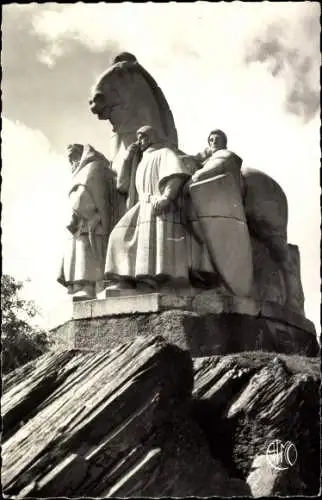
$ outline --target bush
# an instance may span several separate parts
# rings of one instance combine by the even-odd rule
[[[42,329],[31,324],[31,320],[37,315],[37,310],[33,301],[25,300],[19,297],[19,293],[23,288],[23,283],[17,281],[12,277],[4,274],[1,278],[1,300],[2,322],[2,330],[1,334],[2,340],[2,372],[5,374],[28,362],[42,354],[49,349],[50,343],[46,332]]]

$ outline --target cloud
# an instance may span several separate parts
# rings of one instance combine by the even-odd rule
[[[76,40],[95,51],[103,51],[115,44],[115,50],[128,50],[137,53],[146,60],[162,60],[173,53],[173,49],[215,63],[220,61],[222,65],[235,64],[237,60],[252,60],[256,51],[260,51],[258,57],[260,61],[265,46],[272,49],[275,56],[279,57],[278,51],[285,46],[286,53],[291,45],[304,55],[309,48],[309,57],[318,54],[319,18],[319,4],[315,2],[290,3],[281,2],[277,5],[272,2],[256,3],[235,2],[231,4],[224,2],[213,4],[206,2],[157,4],[153,3],[138,4],[124,2],[120,4],[99,3],[90,5],[82,3],[57,6],[56,10],[44,7],[35,12],[32,18],[32,29],[46,40],[49,48],[51,43],[63,43],[69,40]]]
[[[267,70],[274,78],[278,78],[285,83],[285,109],[307,121],[311,119],[318,111],[320,102],[319,67],[320,54],[319,41],[320,24],[319,15],[319,4],[314,2],[304,2],[303,9],[291,11],[291,17],[281,16],[277,19],[270,20],[265,28],[252,35],[246,43],[245,62],[249,65],[256,63],[265,64]]]
[[[314,117],[319,107],[319,27],[318,4],[313,2],[279,2],[248,3],[244,2],[207,2],[154,4],[150,3],[138,4],[125,2],[121,4],[100,3],[91,5],[82,3],[62,6],[56,11],[43,8],[33,15],[32,24],[34,32],[44,40],[45,46],[40,57],[52,66],[70,49],[71,44],[77,43],[95,52],[106,53],[106,64],[102,71],[110,64],[114,56],[122,50],[128,50],[136,55],[140,63],[148,69],[161,86],[173,110],[182,146],[192,150],[201,146],[201,139],[216,119],[231,129],[225,117],[228,106],[242,113],[258,114],[259,107],[271,114],[271,110],[283,110],[307,121]],[[198,130],[191,134],[191,123],[198,123]]]
[[[46,65],[50,68],[54,67],[56,63],[56,59],[63,55],[65,51],[61,45],[57,42],[56,43],[52,42],[50,50],[46,49],[42,49],[44,50],[38,52],[37,57],[40,62]]]

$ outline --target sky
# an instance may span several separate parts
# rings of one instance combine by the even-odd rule
[[[243,158],[244,165],[262,170],[278,181],[286,193],[289,205],[288,242],[299,246],[306,315],[320,332],[320,78],[320,8],[318,2],[233,2],[108,3],[42,4],[7,4],[2,8],[2,194],[2,239],[3,271],[19,279],[30,279],[25,294],[38,305],[45,323],[54,308],[67,298],[65,289],[56,282],[63,247],[65,217],[68,206],[69,166],[64,152],[67,144],[74,142],[91,144],[111,160],[110,144],[111,128],[108,122],[98,120],[89,110],[88,101],[91,87],[120,51],[131,51],[160,85],[172,110],[178,132],[180,148],[193,155],[205,148],[209,130],[220,127],[228,134],[228,147]]]

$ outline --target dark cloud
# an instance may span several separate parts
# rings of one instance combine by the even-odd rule
[[[301,118],[306,122],[312,119],[319,110],[320,102],[319,73],[319,18],[313,11],[311,15],[298,19],[297,32],[299,36],[295,42],[298,46],[292,45],[288,37],[288,30],[292,30],[292,24],[289,25],[285,22],[271,23],[263,33],[249,40],[245,48],[245,63],[250,65],[256,62],[265,63],[269,72],[273,77],[283,79],[286,88],[285,109]]]

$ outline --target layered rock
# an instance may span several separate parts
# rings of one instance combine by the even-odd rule
[[[18,371],[4,380],[3,410],[4,428],[2,485],[5,493],[11,497],[59,497],[170,496],[213,495],[226,496],[247,494],[249,489],[244,481],[230,478],[224,467],[211,457],[205,437],[196,422],[191,418],[192,362],[189,355],[159,338],[141,338],[132,343],[121,345],[113,351],[94,352],[73,350],[60,353],[52,352]]]
[[[207,436],[213,456],[221,461],[231,474],[246,479],[254,496],[288,495],[297,494],[314,495],[318,494],[320,473],[319,390],[320,376],[318,359],[299,356],[277,356],[267,353],[244,353],[237,355],[206,358],[195,360],[195,375],[194,398],[195,417]],[[297,456],[294,463],[281,467],[282,471],[270,466],[267,454],[269,446],[274,440],[295,445]]]
[[[320,467],[319,454],[319,363],[317,358],[254,352],[191,359],[190,353],[170,344],[161,337],[139,336],[132,342],[120,345],[115,349],[96,352],[87,350],[52,351],[4,378],[2,405],[3,424],[2,481],[4,493],[11,498],[38,497],[182,497],[290,495],[317,495],[319,488]],[[295,459],[282,470],[273,468],[266,452],[274,440],[293,444],[296,449]]]

